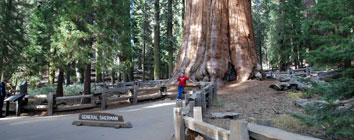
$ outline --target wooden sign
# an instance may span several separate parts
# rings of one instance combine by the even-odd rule
[[[122,116],[120,115],[113,114],[107,113],[81,113],[79,116],[79,120],[85,120],[102,121],[111,121],[124,122],[124,120]]]
[[[5,99],[4,101],[16,101],[20,99],[26,95],[23,94],[15,94],[17,95],[13,95]]]
[[[109,113],[81,113],[79,116],[79,120],[75,121],[72,122],[72,125],[82,126],[92,126],[107,127],[122,128],[132,128],[132,124],[129,122],[124,122],[123,116]]]

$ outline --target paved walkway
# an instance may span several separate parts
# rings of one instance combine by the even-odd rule
[[[134,128],[126,128],[116,129],[108,127],[75,126],[71,124],[73,120],[78,120],[79,114],[75,114],[43,117],[23,117],[1,118],[0,121],[0,140],[51,140],[49,139],[58,140],[169,140],[172,138],[173,130],[173,116],[172,109],[175,105],[175,101],[160,101],[158,102],[150,103],[103,111],[109,113],[115,113],[123,116],[126,122],[131,122]]]

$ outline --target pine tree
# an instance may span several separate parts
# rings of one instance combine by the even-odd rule
[[[161,70],[160,66],[161,62],[160,57],[160,4],[160,0],[155,0],[154,7],[155,16],[154,35],[154,80],[156,80],[160,79],[161,74]]]
[[[27,3],[25,1],[9,0],[2,0],[0,3],[0,61],[0,79],[6,79],[10,78],[13,73],[18,70],[18,66],[24,62],[23,56],[21,54],[24,50],[25,46],[29,43],[26,39],[26,34],[24,22],[26,18]]]
[[[268,48],[268,54],[271,64],[275,67],[279,67],[282,71],[286,70],[289,66],[293,65],[297,68],[303,66],[303,59],[305,51],[303,35],[302,29],[302,25],[304,17],[303,13],[302,15],[303,4],[301,0],[280,0],[279,4],[274,4],[271,6],[275,9],[271,11],[271,21],[269,33],[267,38],[269,43]]]

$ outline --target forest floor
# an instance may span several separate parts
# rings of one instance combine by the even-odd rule
[[[291,132],[299,134],[308,136],[324,138],[319,130],[315,128],[307,126],[298,120],[290,116],[285,112],[302,113],[302,109],[295,106],[294,101],[297,97],[297,93],[293,93],[285,91],[277,91],[268,87],[278,81],[272,80],[267,80],[261,81],[255,80],[251,80],[241,83],[235,83],[237,82],[228,83],[222,88],[218,89],[218,97],[213,106],[209,108],[207,114],[214,112],[234,112],[239,113],[239,117],[236,119],[243,119],[249,121],[256,119],[269,119],[274,121],[274,127],[282,129]],[[214,125],[227,129],[229,128],[230,119],[214,119],[210,117],[205,117],[203,120]]]

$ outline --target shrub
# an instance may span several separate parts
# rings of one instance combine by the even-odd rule
[[[52,85],[46,84],[41,88],[29,88],[28,90],[28,94],[35,95],[44,94],[48,94],[50,92],[56,92],[56,85]],[[64,86],[63,85],[64,91],[64,96],[69,96],[80,95],[83,90],[84,87],[83,84],[72,84],[74,85]],[[92,85],[91,86],[91,91],[99,90],[100,88],[101,87],[96,87]]]
[[[323,129],[327,134],[333,138],[337,138],[340,136],[350,137],[354,137],[354,110],[353,112],[354,107],[353,100],[351,100],[351,104],[349,101],[349,105],[343,106],[339,102],[343,100],[353,99],[354,93],[354,79],[350,78],[341,78],[337,79],[333,79],[328,82],[317,82],[311,81],[312,88],[308,88],[305,93],[306,95],[311,96],[316,95],[319,99],[324,100],[328,102],[327,104],[316,104],[308,105],[304,107],[305,111],[305,115],[300,114],[290,113],[293,116],[301,120],[307,124],[313,126]]]

